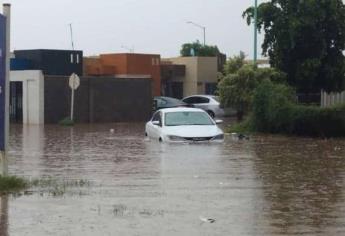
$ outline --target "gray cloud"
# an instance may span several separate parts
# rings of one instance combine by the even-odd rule
[[[253,50],[253,29],[249,27],[241,16],[244,9],[253,4],[253,0],[176,0],[172,1],[158,0],[101,0],[97,1],[87,0],[8,0],[12,5],[12,49],[25,49],[46,48],[67,49],[71,48],[68,23],[73,23],[74,36],[76,48],[84,51],[87,56],[107,52],[121,52],[126,51],[121,46],[134,47],[135,52],[150,53],[160,53],[163,57],[177,56],[182,43],[198,40],[202,41],[202,30],[185,22],[190,20],[206,26],[206,40],[208,44],[217,45],[221,50],[229,55],[237,54],[241,50],[245,52],[251,57]]]

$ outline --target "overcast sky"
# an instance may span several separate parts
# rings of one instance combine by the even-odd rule
[[[156,53],[166,57],[178,56],[180,48],[183,43],[198,40],[203,41],[203,34],[201,29],[186,23],[188,21],[193,21],[206,27],[206,44],[215,45],[229,56],[236,54],[241,50],[252,57],[253,47],[253,29],[246,24],[245,20],[241,17],[243,10],[253,4],[253,0],[123,0],[9,0],[4,2],[12,3],[12,32],[11,49],[71,49],[71,44],[69,24],[73,23],[74,39],[76,49],[83,50],[85,55],[96,55],[101,53],[122,52],[129,51],[121,47],[133,48],[136,53]]]

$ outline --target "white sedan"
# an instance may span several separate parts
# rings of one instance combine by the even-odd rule
[[[152,139],[158,140],[161,142],[224,142],[224,132],[216,125],[222,122],[221,120],[214,121],[204,110],[196,108],[170,108],[157,111],[146,125],[145,130],[147,136]]]

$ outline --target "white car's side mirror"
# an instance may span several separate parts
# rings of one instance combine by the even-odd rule
[[[218,124],[222,124],[223,122],[223,120],[215,120],[215,123]]]
[[[158,121],[152,121],[152,124],[158,126],[160,125],[160,122]]]

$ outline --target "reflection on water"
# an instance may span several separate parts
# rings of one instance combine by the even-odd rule
[[[0,235],[3,236],[7,236],[8,234],[8,198],[4,196],[0,196]]]
[[[257,156],[255,160],[255,170],[263,185],[263,190],[267,208],[264,212],[271,226],[272,234],[307,234],[314,235],[318,233],[325,235],[345,235],[345,223],[343,207],[344,207],[344,197],[343,192],[344,186],[345,156],[344,141],[329,140],[295,139],[280,137],[267,137],[260,142],[255,142],[255,152]]]
[[[11,147],[9,167],[10,173],[33,178],[48,176],[62,180],[88,180],[92,185],[84,187],[87,191],[78,186],[73,189],[66,189],[63,195],[56,197],[38,193],[10,200],[9,219],[9,231],[11,235],[292,235],[296,234],[311,235],[344,235],[345,231],[344,199],[345,153],[345,140],[321,140],[272,136],[257,136],[248,141],[241,141],[227,138],[224,144],[208,145],[171,145],[145,140],[143,124],[111,124],[107,125],[82,125],[71,128],[52,126],[12,126],[11,131]],[[202,222],[199,218],[211,218],[217,221],[212,224]]]

